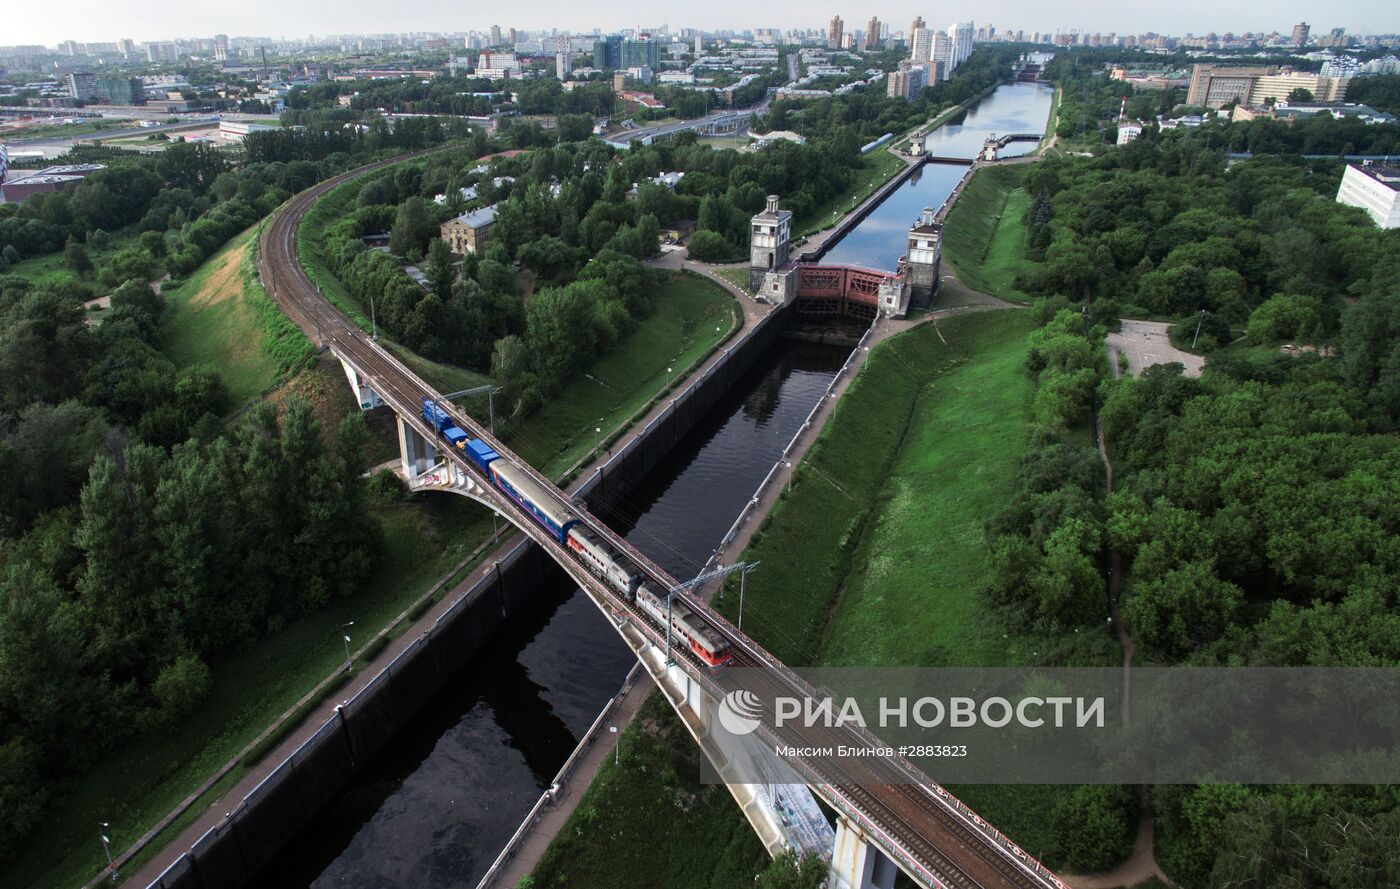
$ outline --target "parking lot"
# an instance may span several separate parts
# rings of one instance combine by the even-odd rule
[[[1109,333],[1106,340],[1112,371],[1116,377],[1120,372],[1118,354],[1126,354],[1128,374],[1138,376],[1147,366],[1176,362],[1183,364],[1185,376],[1199,376],[1204,365],[1204,357],[1177,350],[1170,342],[1168,334],[1169,323],[1125,319],[1121,323],[1121,331]]]

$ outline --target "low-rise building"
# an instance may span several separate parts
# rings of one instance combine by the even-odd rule
[[[1141,122],[1134,120],[1126,120],[1119,123],[1117,133],[1116,144],[1120,146],[1124,145],[1139,138],[1142,134],[1144,128]]]
[[[490,227],[494,224],[496,213],[495,205],[483,208],[466,213],[445,222],[440,228],[440,236],[449,246],[452,252],[459,255],[483,253],[488,241]]]
[[[1389,229],[1400,228],[1400,167],[1375,164],[1347,164],[1336,199],[1339,203],[1363,209],[1379,227]]]
[[[762,149],[778,142],[790,142],[801,145],[806,143],[806,139],[798,133],[785,130],[777,130],[757,136],[755,146]]]

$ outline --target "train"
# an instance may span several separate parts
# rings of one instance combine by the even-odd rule
[[[668,616],[667,597],[648,584],[645,576],[630,559],[618,552],[581,522],[569,506],[538,483],[528,474],[505,460],[485,440],[472,438],[457,425],[449,413],[431,398],[423,398],[422,417],[443,442],[460,453],[486,475],[498,489],[524,510],[588,571],[634,602],[662,628],[667,626]],[[700,615],[683,603],[672,601],[668,612],[672,632],[684,641],[696,657],[713,669],[725,666],[734,658],[729,642]]]

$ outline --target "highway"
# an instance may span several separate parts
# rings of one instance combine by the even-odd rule
[[[837,766],[793,764],[825,802],[862,826],[867,836],[924,885],[965,889],[1066,889],[1066,885],[922,775],[908,760],[896,756],[877,765],[890,783],[859,783]],[[377,344],[321,295],[300,265],[296,249],[296,231],[303,216],[320,197],[343,182],[415,154],[365,166],[333,178],[293,197],[265,228],[260,240],[259,269],[263,284],[282,310],[308,335],[358,371],[379,396],[426,438],[436,439],[419,414],[423,398],[432,398],[452,412],[464,431],[491,444],[498,453],[567,505],[572,499],[510,451]],[[765,740],[797,747],[846,745],[866,747],[877,741],[861,729],[774,725],[772,701],[779,696],[820,696],[812,687],[692,594],[677,596],[728,640],[735,655],[732,667],[712,672],[683,646],[674,655],[690,676],[718,698],[742,686],[765,701],[767,716],[759,731]],[[594,578],[523,510],[506,497],[497,497],[502,512],[513,512],[512,521],[570,571],[620,630],[633,626],[663,646],[666,632],[626,596]],[[638,565],[660,589],[673,589],[678,582],[581,506],[571,507],[581,522]],[[497,491],[489,478],[457,451],[445,448],[441,452],[484,489]]]

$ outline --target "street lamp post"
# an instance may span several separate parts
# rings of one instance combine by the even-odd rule
[[[668,365],[667,370],[667,388],[669,389],[671,383],[673,367]]]
[[[99,836],[106,858],[111,881],[115,883],[119,878],[119,874],[114,867],[113,858],[110,851],[110,839],[107,833],[110,823],[105,821],[100,823]]]
[[[615,767],[620,764],[620,734],[617,726],[609,726],[609,731],[617,736],[615,750]]]
[[[786,492],[790,494],[792,479],[792,463],[789,461],[785,461],[784,465],[788,472],[786,483]]]
[[[352,638],[342,632],[345,651],[346,662],[348,663],[351,658],[349,646]],[[354,621],[350,621],[342,625],[342,631],[354,625]]]

